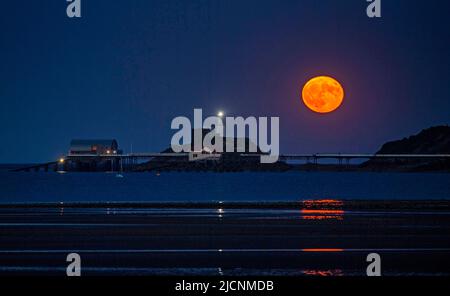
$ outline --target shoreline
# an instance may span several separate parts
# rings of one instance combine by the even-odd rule
[[[210,209],[215,210],[219,207],[224,210],[229,209],[254,209],[269,210],[273,209],[286,210],[295,210],[303,208],[314,209],[325,209],[358,210],[362,209],[367,210],[423,210],[450,211],[450,199],[432,200],[319,200],[309,200],[270,202],[247,201],[239,202],[223,202],[219,201],[191,202],[193,201],[181,202],[177,201],[171,202],[76,202],[38,202],[0,203],[0,209],[14,209],[53,208],[57,209],[64,208],[70,209],[71,208],[77,209],[110,208],[124,209],[131,208],[154,209]]]
[[[225,170],[214,168],[197,168],[193,167],[179,168],[162,168],[140,169],[132,171],[124,171],[124,173],[158,173],[162,172],[167,173],[206,173],[215,173],[219,174],[228,173],[278,173],[301,172],[332,172],[341,173],[350,172],[373,173],[435,173],[450,174],[450,168],[439,168],[404,166],[378,166],[374,165],[370,166],[365,166],[362,164],[354,165],[318,164],[305,164],[297,165],[287,164],[289,167],[275,169],[271,168],[239,169],[229,169]],[[0,172],[7,173],[13,173],[24,168],[34,166],[40,164],[27,164],[0,164]],[[85,171],[80,170],[76,171],[67,171],[70,173],[112,173],[109,171],[102,170],[94,171]],[[59,172],[50,170],[44,173],[55,173]],[[34,173],[34,169],[30,169],[27,173]]]

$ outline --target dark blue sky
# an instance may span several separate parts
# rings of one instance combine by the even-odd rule
[[[446,1],[383,0],[383,18],[370,20],[365,13],[367,2],[363,0],[283,0],[219,0],[211,1],[169,0],[151,1],[82,0],[82,19],[68,19],[65,13],[67,2],[62,0],[18,1],[2,0],[0,24],[0,102],[0,162],[32,162],[52,160],[65,153],[72,138],[117,138],[123,149],[128,150],[132,142],[135,151],[158,151],[168,147],[173,132],[170,128],[171,119],[179,115],[192,116],[194,108],[201,108],[214,115],[220,108],[233,115],[252,116],[280,116],[280,152],[375,152],[383,142],[409,135],[429,126],[450,123],[450,2]],[[299,98],[302,85],[310,78],[317,75],[330,75],[342,82],[346,91],[346,100],[338,111],[324,116],[308,111]]]

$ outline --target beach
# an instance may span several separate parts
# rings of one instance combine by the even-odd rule
[[[450,201],[383,201],[329,200],[325,199],[316,201],[248,203],[225,202],[199,203],[69,203],[7,204],[0,205],[0,275],[65,275],[67,265],[66,256],[70,253],[78,253],[82,260],[82,271],[84,275],[281,275],[354,276],[365,275],[367,266],[366,258],[369,253],[377,253],[381,255],[383,275],[450,275]]]

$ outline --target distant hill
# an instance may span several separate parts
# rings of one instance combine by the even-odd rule
[[[436,126],[423,130],[418,134],[403,139],[385,143],[376,153],[379,154],[450,154],[450,126]],[[418,160],[372,160],[361,165],[362,168],[372,170],[384,170],[407,171],[450,171],[450,161],[438,160],[416,159]]]
[[[450,126],[436,126],[423,130],[418,134],[400,140],[389,142],[384,144],[377,154],[450,154]]]

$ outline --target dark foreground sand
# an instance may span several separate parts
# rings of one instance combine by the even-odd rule
[[[383,202],[343,201],[323,200],[325,201],[283,203],[185,204],[70,204],[0,205],[0,274],[65,275],[67,253],[78,252],[82,259],[82,271],[84,275],[286,275],[364,275],[367,266],[366,257],[371,252],[380,253],[382,260],[383,275],[450,275],[450,201]]]

